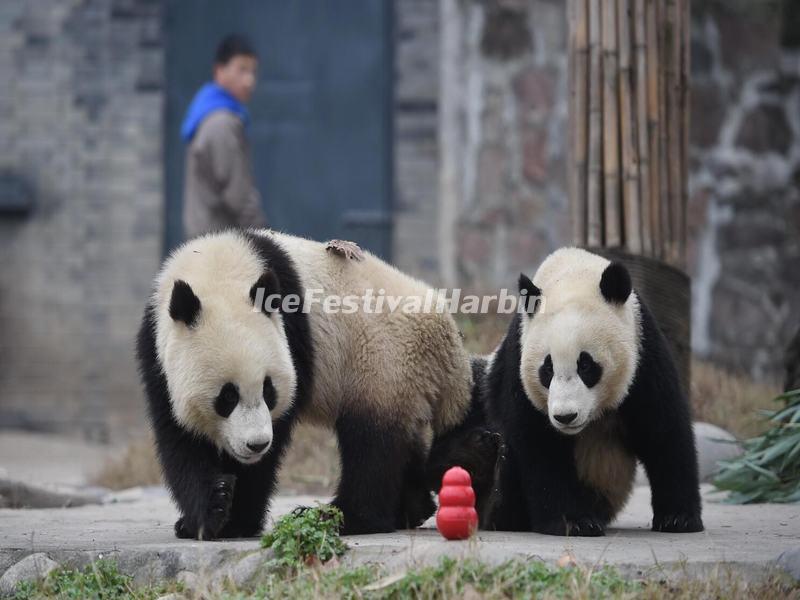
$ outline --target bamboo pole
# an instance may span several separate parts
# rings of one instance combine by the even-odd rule
[[[685,262],[688,187],[689,131],[689,86],[690,0],[568,0],[569,37],[570,187],[574,242],[591,246],[620,247],[633,254],[640,254],[683,267]]]
[[[636,61],[636,87],[635,91],[636,101],[638,162],[639,166],[639,198],[641,210],[641,235],[642,253],[646,256],[652,256],[652,233],[650,191],[650,159],[647,117],[648,99],[648,75],[645,0],[635,0],[634,27],[635,40],[634,45],[634,50]]]
[[[658,15],[657,20],[657,35],[659,47],[659,66],[658,70],[659,84],[658,106],[659,122],[659,155],[660,159],[659,172],[659,181],[660,185],[658,206],[660,211],[661,243],[659,250],[659,257],[663,260],[669,260],[669,249],[671,240],[670,223],[670,209],[669,202],[670,194],[669,183],[670,164],[669,147],[669,117],[667,103],[669,82],[667,76],[668,70],[667,65],[670,59],[667,30],[665,25],[668,13],[666,5],[657,0],[656,5]]]
[[[616,7],[616,0],[603,0],[602,5],[603,85],[603,148],[605,243],[606,247],[622,247],[620,193],[619,126],[618,71],[618,49]]]
[[[659,175],[661,164],[660,146],[659,107],[660,77],[659,73],[658,18],[657,0],[646,0],[646,13],[647,27],[646,32],[647,46],[648,80],[647,84],[648,128],[650,167],[649,191],[648,198],[650,207],[651,231],[653,255],[656,259],[661,257],[660,193],[661,188]]]
[[[572,115],[571,121],[573,176],[569,178],[572,183],[572,200],[573,242],[578,245],[585,245],[587,241],[587,123],[587,93],[589,56],[588,33],[588,13],[587,0],[569,0],[570,10],[571,60],[572,68],[570,76],[571,88]]]
[[[588,173],[587,192],[587,241],[589,246],[601,246],[603,242],[602,184],[602,98],[601,75],[602,64],[601,55],[601,0],[589,0],[589,131]]]
[[[631,0],[619,0],[617,4],[617,15],[619,47],[619,76],[620,122],[622,157],[623,187],[623,216],[625,246],[631,252],[639,255],[642,251],[639,180],[639,156],[635,129],[637,124],[632,86],[633,72],[631,61],[632,32],[631,27]]]
[[[577,176],[575,157],[578,151],[576,130],[577,126],[576,119],[570,118],[568,122],[568,154],[567,169],[568,175],[567,180],[568,198],[570,210],[573,244],[580,245],[580,237],[576,231],[580,204],[576,182]],[[568,67],[568,110],[570,115],[575,115],[576,85],[575,57],[576,53],[576,2],[567,0],[567,20],[568,42],[567,53]]]
[[[691,70],[690,56],[691,42],[691,13],[690,8],[691,0],[681,0],[681,15],[680,24],[682,32],[681,49],[681,64],[680,73],[681,95],[680,108],[683,119],[682,125],[681,156],[681,220],[679,224],[680,237],[679,242],[679,251],[680,266],[685,269],[686,263],[688,218],[687,214],[689,195],[689,153],[690,141],[689,137],[691,112],[690,107],[690,87],[689,83]]]
[[[682,33],[680,25],[680,0],[667,0],[667,12],[665,22],[666,63],[665,76],[667,83],[667,95],[665,101],[665,109],[667,114],[668,182],[669,234],[668,263],[680,264],[679,240],[680,236],[680,224],[683,219],[681,212],[683,184],[681,180],[682,130],[683,116],[680,112],[680,79],[679,72],[681,61],[681,45]]]

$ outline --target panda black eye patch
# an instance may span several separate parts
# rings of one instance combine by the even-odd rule
[[[267,376],[264,381],[263,386],[263,398],[269,410],[272,411],[276,406],[277,402],[276,391],[272,382],[271,377]]]
[[[228,382],[222,387],[220,392],[215,400],[214,407],[218,415],[224,418],[228,418],[239,402],[239,393],[237,387],[232,383]]]
[[[548,353],[538,371],[539,377],[542,384],[545,388],[549,388],[551,381],[553,377],[553,366],[551,357]]]
[[[577,363],[577,371],[579,376],[587,388],[591,388],[600,381],[602,374],[602,367],[593,358],[590,354],[584,351],[580,353]]]

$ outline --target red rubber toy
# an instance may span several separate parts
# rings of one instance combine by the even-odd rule
[[[475,494],[471,484],[471,478],[468,472],[461,467],[455,466],[445,472],[439,494],[439,507],[436,517],[437,530],[448,540],[456,540],[467,539],[476,531],[478,524],[478,517],[475,507]]]

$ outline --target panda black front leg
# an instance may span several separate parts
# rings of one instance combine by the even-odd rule
[[[276,487],[278,470],[291,438],[293,420],[284,419],[275,422],[273,440],[268,452],[255,464],[246,466],[230,458],[230,466],[236,473],[236,492],[233,496],[233,501],[228,522],[219,534],[220,538],[245,537],[254,537],[261,533],[269,502]]]
[[[396,527],[406,471],[412,453],[410,438],[397,430],[396,425],[383,423],[379,418],[349,413],[341,415],[337,420],[336,427],[341,459],[341,477],[333,504],[343,512],[344,522],[341,533],[346,535],[393,532]]]
[[[652,527],[654,531],[683,533],[703,531],[696,448],[688,400],[681,387],[676,369],[666,342],[650,312],[643,305],[642,318],[643,354],[638,373],[628,397],[620,408],[633,450],[644,465],[651,486],[653,517]]]
[[[526,530],[550,535],[569,536],[602,536],[610,519],[610,508],[607,501],[596,491],[580,481],[574,459],[574,439],[558,433],[547,424],[546,418],[531,407],[520,404],[516,413],[517,418],[508,422],[506,443],[509,447],[509,456],[504,467],[507,471],[501,478],[508,482],[509,478],[518,480],[519,490],[516,494],[505,483],[502,498],[495,512],[497,522],[502,524],[505,517],[502,513],[525,515],[524,521],[519,517],[505,528],[515,530]]]
[[[183,516],[178,519],[175,524],[175,533],[178,538],[207,540],[225,536],[221,535],[229,520],[233,500],[236,477],[230,474],[218,476],[211,484],[211,489],[207,503],[207,507],[203,516],[194,518]]]
[[[609,510],[601,496],[580,482],[575,474],[569,471],[570,464],[564,464],[565,470],[559,474],[546,467],[535,474],[528,473],[523,483],[532,531],[549,535],[566,536],[593,537],[605,535],[605,528],[609,520],[608,516]],[[548,472],[540,479],[544,472]]]
[[[159,403],[160,395],[153,393],[149,398],[157,449],[166,483],[182,515],[175,524],[175,535],[180,538],[213,539],[219,536],[229,517],[237,478],[229,471],[225,471],[218,451],[209,443],[187,432],[176,423],[165,401]]]

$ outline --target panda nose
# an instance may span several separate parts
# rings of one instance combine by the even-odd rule
[[[554,415],[554,418],[560,423],[565,425],[570,423],[576,419],[577,415],[576,411],[575,413],[570,413]]]
[[[269,444],[269,442],[262,443],[247,443],[248,449],[255,453],[259,453],[263,451]]]

